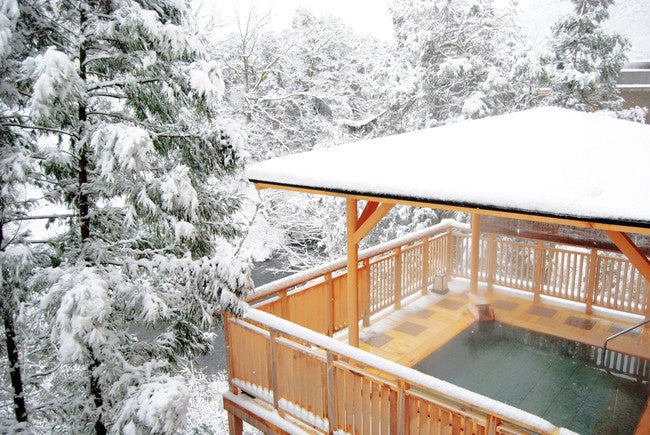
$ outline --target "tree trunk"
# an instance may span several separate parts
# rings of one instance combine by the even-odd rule
[[[91,364],[89,365],[90,387],[90,391],[95,407],[99,412],[99,414],[94,426],[97,435],[105,435],[107,431],[102,418],[103,397],[98,377],[95,373],[95,371],[101,364],[93,355]]]
[[[28,416],[23,393],[23,383],[21,373],[18,348],[16,342],[16,338],[13,315],[7,310],[3,310],[3,318],[7,351],[7,356],[9,364],[9,371],[11,383],[14,391],[13,396],[15,418],[19,422],[26,422]]]
[[[23,391],[23,384],[20,366],[19,354],[16,339],[15,329],[13,316],[10,308],[6,306],[2,306],[3,320],[10,378],[14,393],[13,397],[15,418],[19,422],[26,422],[28,418]],[[3,225],[0,223],[0,247],[2,246],[3,240]],[[9,294],[4,296],[10,298]]]
[[[82,244],[90,238],[90,215],[89,210],[90,204],[88,195],[85,191],[86,184],[88,183],[88,166],[87,147],[84,138],[84,129],[86,128],[87,114],[87,106],[85,101],[81,101],[78,108],[79,128],[79,136],[82,143],[79,150],[78,169],[78,193],[77,204],[80,220],[80,235]],[[102,409],[104,401],[100,383],[95,371],[100,366],[101,362],[95,356],[91,348],[89,349],[91,356],[91,361],[88,368],[89,372],[90,395],[95,406],[98,412],[96,421],[94,425],[96,434],[99,435],[105,435],[107,432],[103,419],[103,414]],[[85,38],[79,49],[79,76],[85,82],[87,79],[86,62],[87,58],[87,46],[88,42]],[[87,19],[83,3],[80,8],[80,25],[81,33],[85,35],[87,30]]]

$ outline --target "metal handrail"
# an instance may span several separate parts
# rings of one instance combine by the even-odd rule
[[[607,349],[607,345],[609,341],[627,333],[637,328],[646,324],[646,323],[650,323],[650,319],[647,319],[637,324],[627,328],[607,338],[604,343],[603,348],[602,356],[600,364],[602,366],[604,366],[606,359]]]

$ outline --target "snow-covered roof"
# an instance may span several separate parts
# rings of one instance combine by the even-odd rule
[[[285,156],[253,164],[247,169],[246,176],[251,181],[280,188],[297,188],[316,192],[391,200],[395,202],[414,202],[491,211],[502,211],[583,221],[622,225],[650,229],[650,126],[612,118],[598,113],[591,114],[550,107],[543,107],[520,112],[375,139]]]

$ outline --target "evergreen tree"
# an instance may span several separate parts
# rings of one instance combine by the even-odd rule
[[[547,101],[552,104],[584,111],[604,109],[619,110],[622,106],[622,100],[616,88],[617,79],[621,69],[626,61],[626,51],[630,44],[622,34],[608,34],[603,28],[603,24],[609,17],[608,9],[615,0],[573,0],[574,12],[560,19],[553,27],[550,42],[550,48],[552,52],[550,75],[549,79],[550,91]]]
[[[516,23],[514,11],[511,7],[496,8],[492,0],[396,0],[391,7],[398,51],[403,56],[404,74],[416,77],[412,82],[404,82],[401,93],[395,96],[399,113],[406,118],[401,124],[407,130],[443,124],[460,120],[494,115],[529,107],[534,103],[534,85],[531,80],[525,46],[522,42],[521,31]]]
[[[46,181],[39,167],[40,156],[36,144],[36,138],[26,119],[24,110],[27,99],[24,90],[20,85],[21,60],[50,44],[60,44],[62,40],[55,24],[44,18],[48,5],[42,2],[5,0],[0,2],[0,310],[4,334],[6,365],[0,364],[6,369],[12,392],[10,400],[13,404],[13,421],[0,422],[0,426],[10,427],[17,423],[12,430],[17,430],[27,422],[29,416],[27,398],[28,380],[25,376],[24,351],[28,328],[21,321],[25,316],[20,307],[30,298],[28,280],[37,264],[38,255],[30,244],[31,226],[27,224],[35,217],[29,214],[37,203],[36,189]]]
[[[77,432],[172,432],[183,423],[188,390],[174,368],[186,359],[210,349],[212,335],[221,309],[239,314],[245,309],[240,299],[251,286],[248,259],[237,257],[231,242],[238,233],[236,214],[240,204],[232,181],[240,167],[244,136],[234,124],[220,124],[218,109],[225,90],[217,64],[203,59],[203,44],[185,28],[187,12],[182,2],[168,0],[52,2],[44,11],[45,19],[63,28],[64,41],[24,60],[21,87],[29,93],[29,122],[20,122],[22,131],[36,131],[50,139],[39,143],[42,169],[52,182],[42,186],[46,201],[62,204],[70,211],[70,230],[51,239],[53,264],[34,281],[46,292],[40,303],[62,366],[49,378],[63,399],[58,421],[51,422],[59,430]]]

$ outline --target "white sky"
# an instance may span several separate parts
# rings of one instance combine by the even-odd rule
[[[360,33],[369,33],[385,40],[392,39],[392,22],[387,7],[393,0],[193,0],[197,3],[201,3],[206,15],[214,15],[221,23],[234,23],[235,10],[239,10],[244,17],[252,4],[261,14],[271,11],[270,28],[280,30],[290,25],[294,10],[298,7],[304,7],[318,14],[330,14],[337,17]],[[623,33],[630,39],[632,46],[629,56],[630,60],[650,59],[650,0],[618,0],[611,9],[611,18],[607,25],[607,29]],[[551,25],[562,15],[570,11],[572,7],[570,0],[518,0],[521,11],[522,22],[530,35],[539,40],[543,39],[548,33]],[[511,0],[496,0],[497,4],[507,2]]]
[[[325,1],[313,0],[213,0],[211,5],[224,22],[232,22],[235,16],[235,11],[239,10],[241,15],[245,15],[247,10],[253,5],[261,14],[271,10],[271,28],[281,29],[289,26],[296,8],[302,7],[312,11],[316,14],[331,15],[337,17],[360,33],[370,33],[384,39],[390,39],[392,35],[392,25],[387,6],[391,0],[329,0]]]

